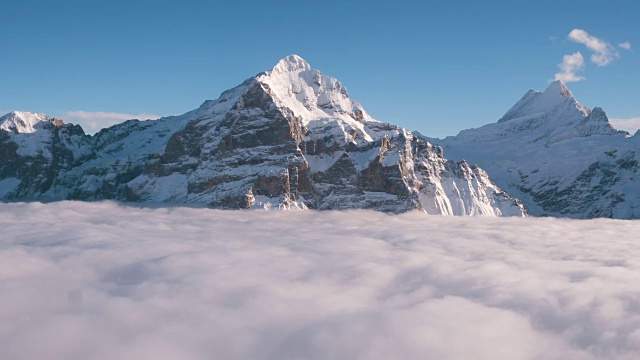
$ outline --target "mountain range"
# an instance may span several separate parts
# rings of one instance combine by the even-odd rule
[[[268,208],[353,209],[370,209],[398,213],[416,209],[430,214],[463,215],[523,216],[528,213],[522,202],[497,186],[483,169],[464,160],[452,161],[444,157],[443,148],[401,127],[373,119],[360,104],[349,98],[346,88],[336,79],[322,74],[297,55],[291,55],[278,62],[273,69],[249,78],[236,87],[222,93],[218,99],[205,101],[199,108],[179,116],[172,116],[150,121],[129,120],[87,136],[81,127],[46,115],[26,112],[12,112],[0,118],[0,197],[1,201],[112,200],[143,203],[192,204],[228,209]],[[520,194],[526,193],[510,186]]]

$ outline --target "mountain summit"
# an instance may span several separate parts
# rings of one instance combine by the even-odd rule
[[[0,118],[0,130],[18,133],[33,133],[40,124],[50,123],[56,126],[60,126],[64,123],[60,120],[43,114],[15,111],[13,111],[1,117]]]
[[[463,130],[455,137],[429,140],[443,147],[449,156],[455,159],[467,159],[485,168],[499,186],[522,199],[532,214],[542,216],[563,216],[581,218],[603,217],[624,218],[640,218],[640,172],[637,139],[629,138],[629,133],[614,129],[604,111],[597,107],[592,110],[578,102],[566,85],[556,80],[543,92],[530,90],[496,123],[486,125],[476,129]]]
[[[559,95],[566,98],[573,98],[573,94],[572,93],[567,87],[565,83],[559,80],[556,80],[552,82],[551,83],[544,92],[545,93],[550,95],[551,96],[555,95]]]
[[[575,100],[571,92],[562,81],[557,80],[551,83],[545,91],[541,92],[534,90],[530,90],[497,122],[503,122],[525,117],[551,113],[563,112],[563,114],[556,117],[564,120],[588,115],[590,111],[589,108],[581,104]]]
[[[311,70],[310,64],[304,59],[297,55],[293,54],[280,60],[273,69],[272,72],[276,73],[295,72],[302,71]]]
[[[373,209],[382,211],[401,212],[417,209],[432,214],[465,215],[524,216],[526,212],[521,202],[511,197],[492,182],[485,171],[464,161],[457,162],[445,160],[442,149],[416,137],[408,130],[373,119],[360,104],[350,99],[346,89],[339,81],[314,69],[300,56],[290,55],[279,61],[273,69],[246,80],[235,88],[223,92],[218,99],[205,101],[199,108],[182,115],[151,121],[132,120],[102,130],[94,136],[88,136],[77,126],[66,124],[52,124],[47,117],[33,117],[28,131],[16,132],[8,125],[0,131],[0,198],[6,201],[75,199],[80,200],[114,199],[122,201],[164,203],[190,203],[230,209],[249,208]]]

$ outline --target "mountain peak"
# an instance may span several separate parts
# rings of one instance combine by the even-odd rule
[[[598,117],[609,122],[605,112],[601,107],[593,107],[591,115],[593,115],[595,118],[596,116]]]
[[[629,134],[627,132],[616,130],[611,124],[606,114],[603,109],[599,107],[595,107],[588,116],[581,121],[577,126],[577,130],[580,136],[603,135]]]
[[[556,80],[551,83],[547,88],[544,93],[550,95],[559,95],[566,98],[573,98],[573,94],[561,80]]]
[[[32,133],[36,131],[36,125],[41,122],[51,122],[58,126],[62,125],[62,121],[53,117],[43,114],[29,112],[13,111],[1,117],[0,118],[0,130],[21,133]]]
[[[518,118],[549,113],[555,113],[554,117],[559,118],[564,118],[585,117],[589,115],[590,109],[576,101],[572,93],[562,81],[556,80],[551,83],[544,92],[532,90],[528,91],[498,122],[503,122]]]
[[[288,56],[287,56],[279,61],[273,69],[274,72],[293,72],[300,71],[311,70],[311,66],[308,62],[298,55],[293,54]]]
[[[35,113],[19,111],[17,111],[13,110],[15,111],[10,111],[10,112],[2,116],[3,119],[8,118],[22,117],[26,117],[30,115],[38,115]]]
[[[347,124],[356,129],[362,129],[364,122],[375,121],[364,110],[360,104],[350,99],[346,88],[335,78],[322,74],[318,69],[312,69],[308,62],[296,55],[289,55],[278,62],[272,71],[267,71],[256,78],[259,83],[267,86],[269,93],[275,100],[278,106],[285,107],[301,120],[303,124],[307,125],[312,121],[319,120],[323,122],[329,119]]]

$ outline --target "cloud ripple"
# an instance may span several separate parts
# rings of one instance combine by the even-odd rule
[[[640,248],[637,237],[640,227],[639,221],[592,220],[459,218],[415,214],[393,215],[364,211],[339,212],[287,211],[222,211],[193,208],[138,208],[109,203],[62,202],[47,204],[1,204],[0,213],[0,357],[6,359],[400,359],[637,359],[640,353]]]

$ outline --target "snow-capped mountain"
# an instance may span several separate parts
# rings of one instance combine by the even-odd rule
[[[42,115],[15,112],[2,117],[0,137],[0,197],[5,200],[114,199],[123,201],[202,204],[222,208],[293,208],[342,209],[363,208],[394,212],[420,209],[432,214],[466,215],[523,216],[526,212],[520,201],[511,197],[492,182],[485,171],[464,161],[456,162],[445,159],[442,149],[420,139],[401,127],[375,120],[356,102],[349,98],[346,88],[337,80],[311,68],[303,58],[292,55],[283,59],[271,70],[250,78],[235,88],[223,92],[217,100],[206,101],[197,109],[182,115],[151,121],[131,120],[103,130],[93,136],[85,135],[81,128]]]
[[[597,107],[592,110],[576,101],[569,89],[561,81],[555,81],[543,92],[530,90],[496,123],[486,125],[480,128],[461,131],[456,137],[428,140],[443,147],[450,158],[468,160],[478,164],[488,171],[495,183],[523,201],[532,215],[543,216],[562,216],[580,218],[607,217],[620,218],[640,218],[639,136],[631,136],[626,132],[617,130],[612,127],[604,111]]]

